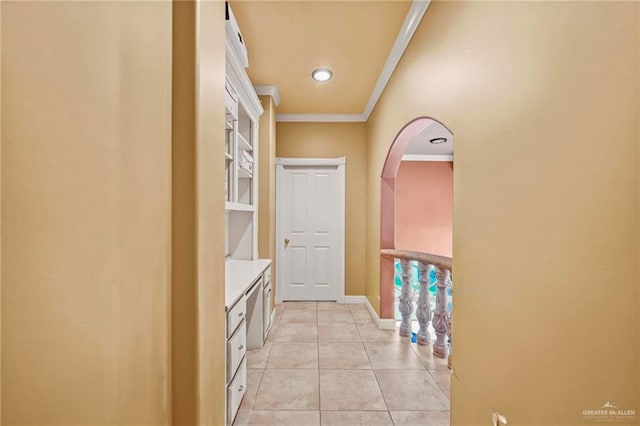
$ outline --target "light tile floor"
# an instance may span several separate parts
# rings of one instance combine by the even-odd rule
[[[343,305],[326,302],[291,302],[276,306],[276,319],[264,349],[247,351],[247,390],[234,425],[322,426],[329,425],[357,426],[382,425],[416,425],[449,426],[450,371],[446,361],[433,356],[431,346],[418,346],[399,336],[397,332],[378,329],[364,305]]]

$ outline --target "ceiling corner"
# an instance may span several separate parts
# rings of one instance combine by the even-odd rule
[[[261,96],[272,96],[273,100],[276,107],[280,105],[280,94],[279,90],[276,86],[272,85],[254,85],[254,88],[257,94]]]

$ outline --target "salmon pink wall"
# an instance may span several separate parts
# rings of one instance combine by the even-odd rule
[[[453,197],[453,162],[444,162],[402,161],[396,179],[395,243],[396,248],[437,254],[452,257],[452,219]]]

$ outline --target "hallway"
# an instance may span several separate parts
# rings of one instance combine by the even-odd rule
[[[638,425],[640,411],[640,2],[492,2],[409,0],[386,1],[7,1],[1,1],[0,228],[0,425],[350,425],[488,425],[504,417],[503,425],[583,425],[598,422]],[[423,343],[433,329],[438,344],[418,346],[391,329],[398,310],[404,335],[420,320]],[[288,295],[287,287],[333,288],[331,295]],[[276,175],[287,164],[307,164],[284,182]],[[298,210],[278,208],[278,203],[295,192]],[[444,360],[433,357],[433,348],[444,358],[451,351],[456,381]],[[312,175],[312,164],[331,164],[331,173]],[[321,298],[353,303],[284,303]],[[339,191],[333,189],[333,168],[341,167]],[[317,237],[313,246],[295,241],[304,234]],[[314,200],[327,198],[326,209],[309,208]],[[433,134],[437,122],[449,132]]]
[[[327,425],[418,425],[449,426],[449,412],[450,372],[446,359],[433,358],[431,346],[418,346],[399,336],[397,332],[378,329],[364,304],[342,305],[330,302],[287,302],[276,306],[276,320],[264,348],[247,352],[247,392],[233,425],[294,425],[298,426]]]

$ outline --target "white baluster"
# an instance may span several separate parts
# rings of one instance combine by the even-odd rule
[[[433,318],[433,324],[436,335],[436,341],[433,346],[434,355],[440,358],[447,358],[448,354],[448,350],[447,333],[450,328],[447,324],[448,321],[446,309],[446,302],[447,298],[446,293],[447,286],[446,271],[435,266],[437,293],[435,311]]]
[[[421,345],[427,345],[432,343],[431,335],[429,331],[429,326],[432,316],[432,311],[430,303],[429,284],[430,278],[429,269],[429,265],[419,262],[420,278],[420,288],[419,297],[416,308],[416,316],[420,327],[417,338],[417,343]]]
[[[401,292],[399,300],[399,310],[402,316],[402,319],[399,331],[400,336],[410,336],[412,331],[411,324],[411,316],[413,309],[412,292],[410,278],[413,274],[411,270],[413,269],[410,261],[402,259],[401,261],[402,275],[402,283]]]

